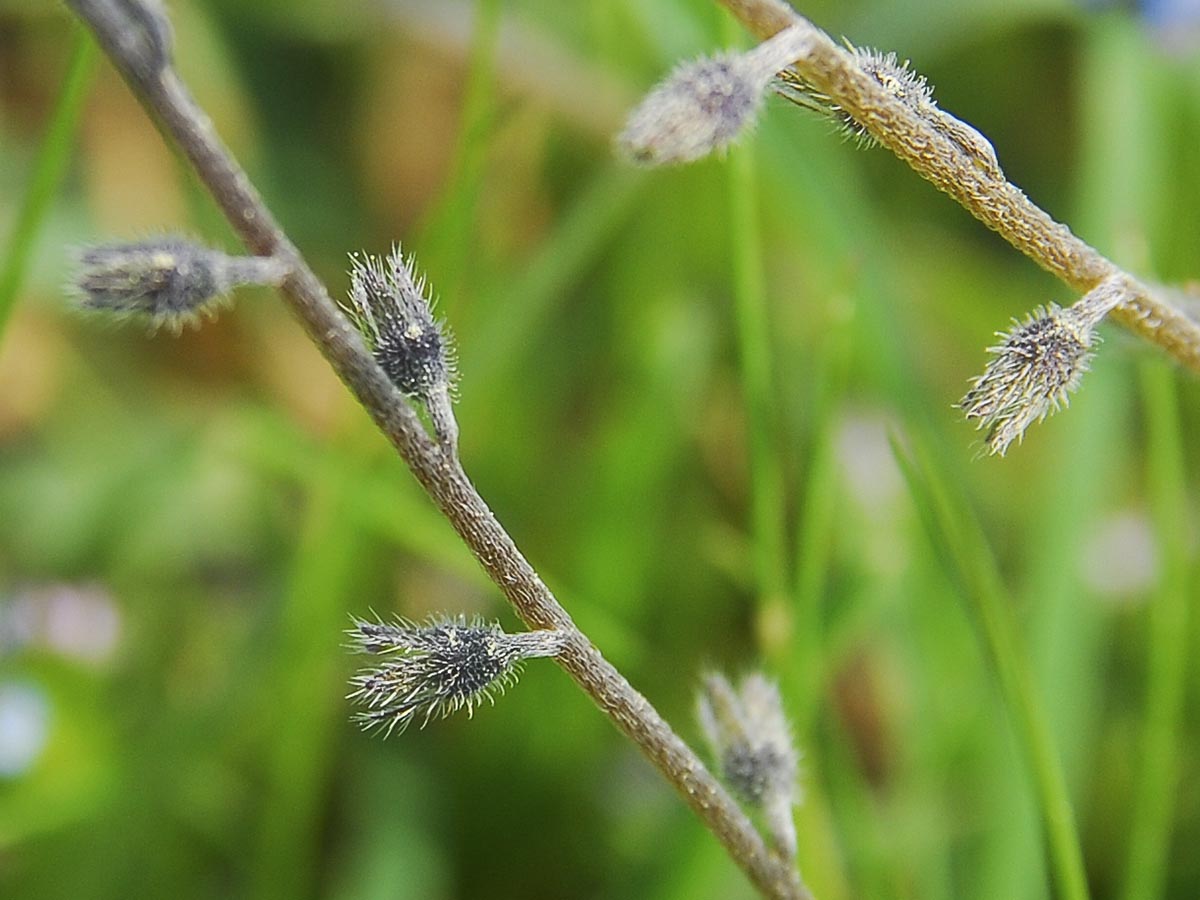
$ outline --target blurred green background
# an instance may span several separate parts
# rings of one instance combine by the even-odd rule
[[[383,252],[397,239],[417,253],[459,341],[463,460],[488,501],[584,629],[690,742],[696,676],[709,665],[779,677],[804,756],[798,824],[802,870],[819,898],[1048,898],[1059,893],[1040,815],[1058,763],[1045,760],[1035,781],[1019,716],[996,673],[1026,670],[1060,762],[1093,897],[1200,896],[1200,674],[1193,517],[1200,389],[1151,350],[1112,326],[1071,409],[1035,428],[1007,459],[978,459],[977,437],[952,409],[1009,318],[1072,295],[882,150],[860,151],[812,115],[773,99],[756,134],[729,158],[668,171],[634,171],[614,161],[610,143],[629,107],[679,60],[748,39],[710,0],[171,2],[180,69],[295,241],[336,295],[345,291],[347,251]],[[519,624],[272,294],[246,290],[217,322],[173,339],[78,316],[63,295],[72,246],[174,231],[234,250],[232,234],[105,61],[92,58],[61,5],[5,0],[0,18],[0,286],[27,269],[0,335],[0,898],[645,898],[657,900],[752,897],[749,884],[656,773],[550,662],[536,662],[497,705],[383,741],[355,730],[343,694],[356,662],[341,647],[349,614],[475,613]],[[989,135],[1010,178],[1083,237],[1143,277],[1174,283],[1200,276],[1200,42],[1169,3],[1119,10],[1052,0],[813,2],[800,9],[833,34],[898,52],[931,78],[941,104]],[[889,433],[923,461],[907,484],[889,444]],[[1015,648],[989,643],[988,616],[998,610]]]

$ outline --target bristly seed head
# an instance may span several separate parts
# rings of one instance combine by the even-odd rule
[[[754,124],[763,104],[763,97],[773,75],[801,55],[804,47],[803,37],[798,30],[789,28],[745,53],[727,53],[699,59],[679,66],[663,81],[651,91],[631,114],[616,142],[621,154],[633,162],[648,165],[667,165],[691,162],[714,152],[723,152]]]
[[[774,843],[788,858],[795,857],[796,841],[792,810],[798,798],[797,773],[799,758],[777,686],[760,674],[746,675],[737,691],[722,674],[710,673],[704,677],[697,703],[698,719],[717,760],[722,778],[745,804],[761,810]]]
[[[455,370],[452,346],[444,327],[434,318],[424,279],[415,275],[412,257],[405,259],[398,244],[386,259],[367,254],[351,255],[349,305],[346,310],[381,368],[400,391],[424,404],[442,445],[454,449],[459,431],[451,408]]]
[[[72,288],[84,309],[145,321],[152,329],[165,328],[178,334],[184,325],[196,325],[202,317],[213,317],[224,296],[236,286],[248,284],[278,285],[288,273],[283,261],[270,257],[232,257],[174,235],[140,242],[118,243],[84,248],[79,255],[79,267],[72,280]]]
[[[494,703],[494,697],[516,682],[523,659],[556,656],[566,644],[565,632],[546,630],[508,634],[496,624],[461,618],[434,618],[421,625],[401,619],[391,622],[356,620],[349,631],[351,649],[386,657],[380,666],[360,672],[352,678],[349,698],[365,708],[353,718],[366,729],[377,728],[388,734],[406,729],[413,721],[420,720],[422,727],[434,718],[442,718],[465,707],[469,714],[484,700]]]
[[[895,52],[884,52],[873,48],[863,47],[850,47],[852,52],[861,68],[873,77],[886,91],[908,107],[917,110],[934,103],[932,88],[925,77],[911,68],[909,59],[900,60]]]
[[[1052,303],[1037,309],[1023,322],[1014,321],[1014,328],[1007,333],[997,333],[1004,341],[988,349],[994,355],[982,375],[975,379],[972,387],[958,405],[968,420],[978,420],[976,427],[987,430],[984,441],[990,454],[1004,455],[1014,439],[1020,443],[1027,428],[1069,403],[1069,394],[1077,388],[1088,367],[1093,348],[1100,340],[1093,332],[1095,325],[1126,296],[1127,289],[1121,279],[1109,279],[1065,310]]]
[[[367,254],[351,255],[350,314],[380,365],[400,390],[409,396],[422,397],[437,386],[450,383],[453,369],[441,327],[434,318],[424,279],[413,275],[413,258],[405,259],[398,244],[387,258],[382,258]]]
[[[933,89],[925,77],[911,68],[908,60],[901,61],[894,52],[883,52],[872,48],[856,47],[847,41],[846,48],[860,68],[869,75],[889,94],[953,143],[978,167],[994,177],[1000,177],[1002,173],[991,143],[974,128],[940,109],[933,98]],[[873,147],[877,142],[865,126],[832,98],[810,83],[797,71],[789,68],[781,71],[771,84],[775,92],[796,104],[826,116],[860,147]]]
[[[925,77],[910,68],[908,60],[900,61],[894,52],[884,52],[871,48],[854,46],[846,41],[846,48],[854,57],[858,65],[881,85],[891,96],[926,119],[937,108],[932,96],[932,89]],[[829,96],[811,84],[794,69],[785,69],[779,73],[773,84],[774,90],[784,98],[828,117],[837,124],[842,131],[862,147],[874,146],[876,141],[866,128]]]

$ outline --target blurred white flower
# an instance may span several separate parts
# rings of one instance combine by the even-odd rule
[[[26,772],[35,765],[43,750],[48,739],[50,707],[44,692],[36,686],[25,683],[0,683],[0,777],[16,777]]]

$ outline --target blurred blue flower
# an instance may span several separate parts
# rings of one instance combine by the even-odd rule
[[[1139,5],[1143,18],[1150,24],[1158,29],[1195,28],[1200,24],[1200,0],[1143,0]]]
[[[1119,8],[1135,11],[1146,25],[1150,28],[1164,48],[1176,53],[1193,53],[1200,49],[1200,0],[1128,0],[1081,0],[1081,5],[1092,11]]]

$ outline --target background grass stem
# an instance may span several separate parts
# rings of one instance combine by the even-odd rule
[[[760,641],[768,659],[775,659],[790,648],[790,597],[786,551],[784,479],[774,423],[774,409],[769,313],[764,282],[761,230],[758,221],[758,189],[753,144],[733,149],[728,160],[729,243],[732,265],[733,304],[740,363],[740,376],[746,421],[755,579],[758,596]]]
[[[989,547],[974,517],[950,490],[949,481],[936,467],[920,438],[912,440],[912,451],[906,450],[893,438],[893,450],[909,486],[928,537],[952,580],[957,584],[968,614],[976,626],[984,655],[996,679],[1019,747],[1033,784],[1047,838],[1051,867],[1061,897],[1067,900],[1087,900],[1089,894],[1075,818],[1058,754],[1019,641],[1018,632]]]
[[[1178,779],[1181,763],[1179,742],[1188,667],[1189,622],[1189,588],[1193,580],[1188,548],[1189,520],[1186,481],[1174,375],[1161,361],[1150,361],[1141,366],[1140,377],[1146,420],[1147,444],[1146,474],[1153,526],[1160,552],[1158,582],[1147,609],[1145,708],[1130,830],[1128,863],[1122,894],[1124,900],[1150,900],[1164,895]]]
[[[77,26],[66,72],[41,145],[37,153],[25,193],[17,212],[10,237],[0,260],[0,342],[36,248],[36,240],[69,165],[75,137],[97,55],[96,47],[84,29]]]

